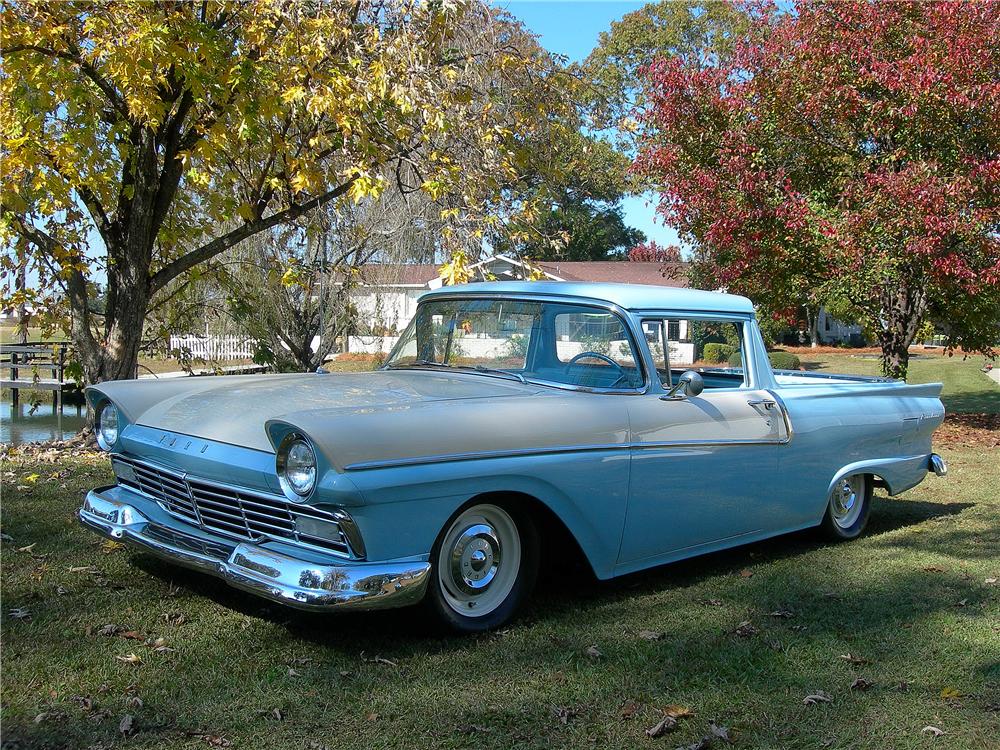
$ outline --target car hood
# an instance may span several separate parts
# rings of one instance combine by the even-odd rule
[[[435,401],[500,398],[527,394],[538,390],[537,386],[529,386],[502,378],[479,374],[414,370],[403,371],[247,376],[218,376],[164,380],[140,380],[103,383],[88,389],[88,398],[95,405],[104,395],[117,405],[128,422],[202,438],[272,452],[273,448],[265,430],[265,422],[293,414],[321,410],[331,416],[381,411]]]

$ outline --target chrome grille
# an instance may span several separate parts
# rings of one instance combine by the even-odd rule
[[[112,464],[123,464],[131,469],[135,479],[116,466],[115,471],[119,483],[134,489],[155,500],[167,511],[207,530],[253,541],[266,537],[284,540],[349,555],[350,549],[334,515],[308,506],[293,505],[279,497],[221,485],[133,459],[115,455]],[[297,528],[296,518],[306,518],[336,526],[336,533],[333,539],[307,533]]]

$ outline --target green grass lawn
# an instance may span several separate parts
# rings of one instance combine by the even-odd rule
[[[734,748],[995,748],[1000,726],[1000,465],[995,432],[947,441],[940,449],[952,468],[946,480],[933,477],[899,499],[877,498],[868,533],[853,543],[828,546],[805,532],[603,583],[581,574],[545,578],[524,617],[502,632],[474,638],[443,637],[428,631],[409,611],[333,616],[307,615],[268,604],[208,578],[108,544],[78,526],[73,516],[83,491],[111,479],[105,458],[91,454],[6,458],[3,469],[3,737],[10,747],[255,748],[676,748],[693,744],[709,732],[709,722],[728,728]],[[932,378],[946,380],[951,398],[990,406],[995,401],[964,366],[943,360]],[[670,705],[691,709],[675,731],[655,739],[646,736]],[[805,706],[805,696],[822,692],[833,700]],[[122,629],[116,635],[101,634],[107,625]],[[131,716],[129,737],[119,730]],[[927,726],[945,732],[935,740]]]

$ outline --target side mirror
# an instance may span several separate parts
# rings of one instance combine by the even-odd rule
[[[676,383],[667,394],[661,397],[662,400],[682,400],[686,398],[697,396],[704,390],[704,382],[702,377],[698,372],[691,370],[686,370],[678,379]]]

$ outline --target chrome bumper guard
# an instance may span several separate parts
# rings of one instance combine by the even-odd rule
[[[944,459],[936,453],[930,454],[928,465],[929,470],[934,472],[937,476],[942,477],[946,476],[948,471],[947,465]]]
[[[364,610],[398,607],[416,603],[424,596],[431,564],[425,562],[383,562],[346,563],[340,560],[319,564],[252,543],[242,542],[206,532],[171,517],[150,501],[116,486],[94,489],[87,494],[78,518],[83,525],[109,538],[181,565],[217,576],[232,586],[285,605],[313,611]]]

